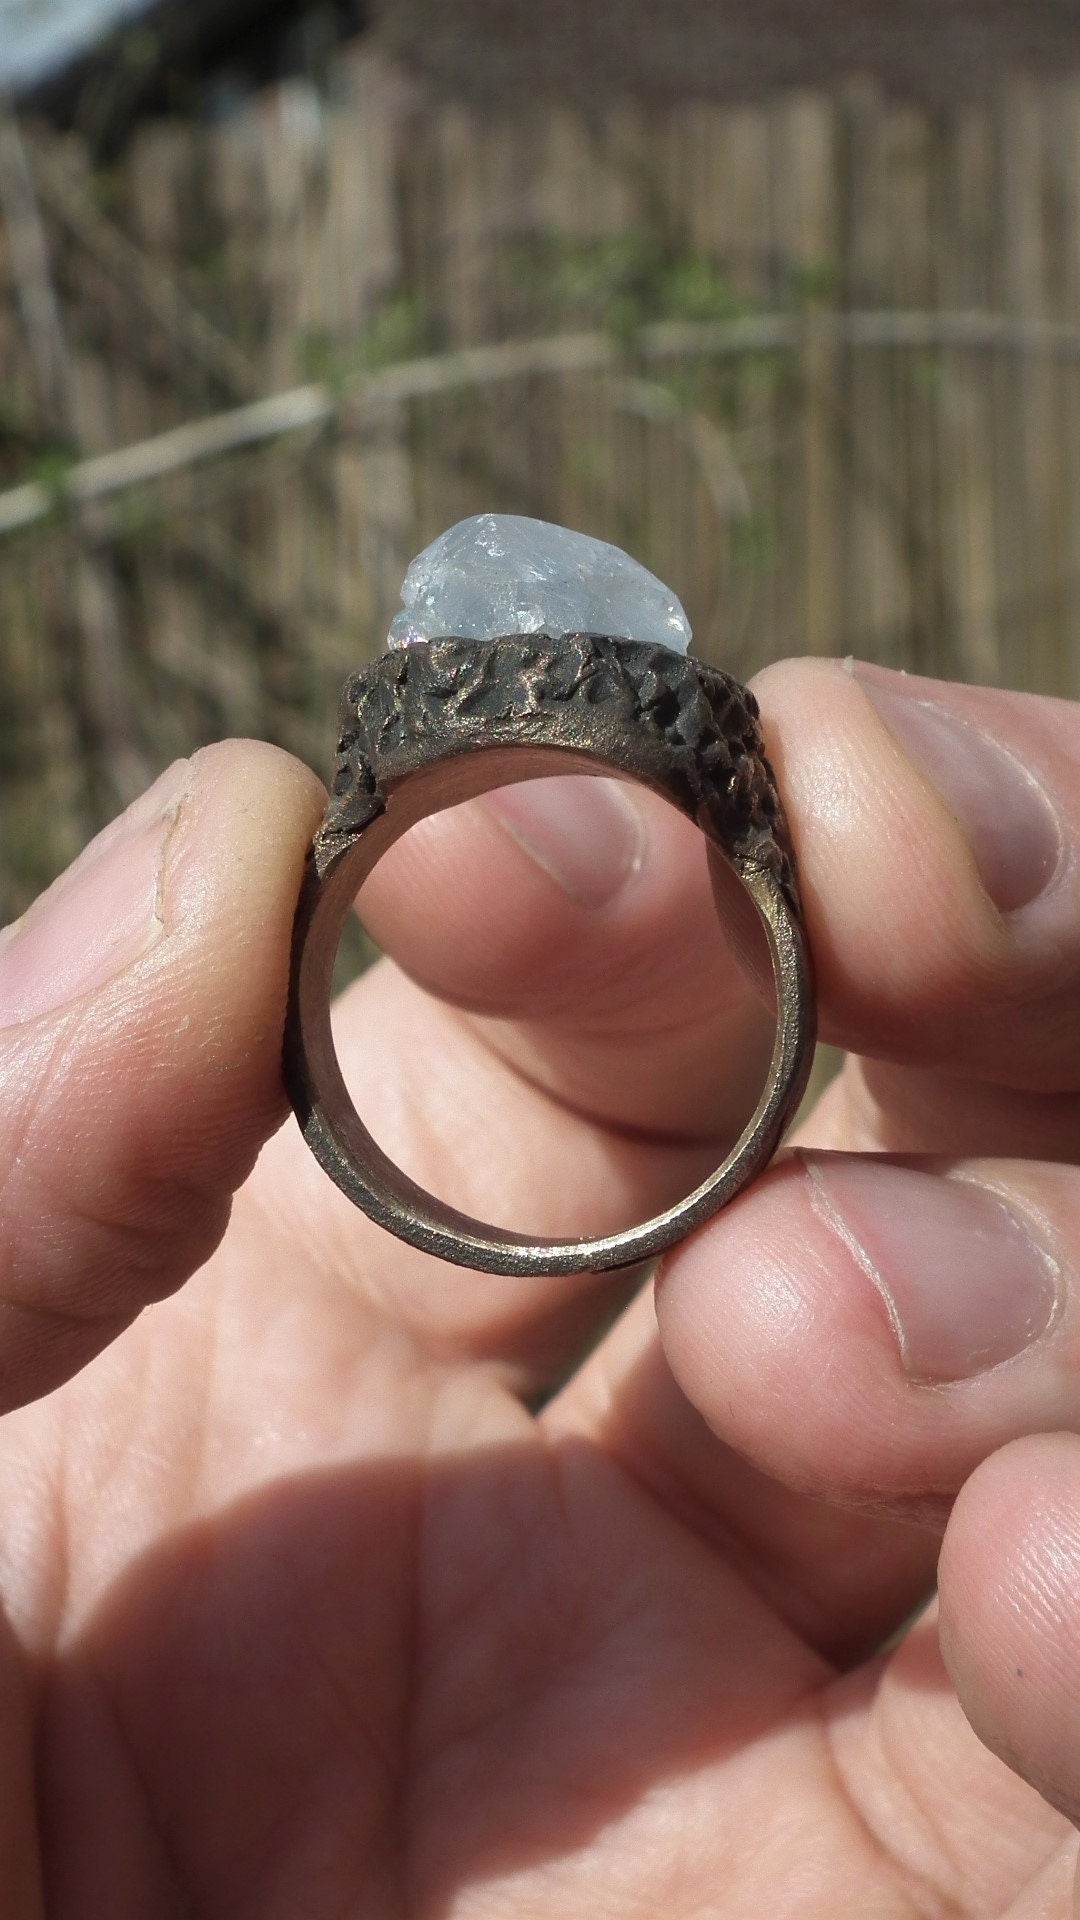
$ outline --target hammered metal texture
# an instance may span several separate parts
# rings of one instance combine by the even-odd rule
[[[330,801],[313,849],[314,866],[322,877],[385,805],[384,783],[403,776],[429,753],[443,756],[511,742],[572,748],[594,742],[599,723],[606,734],[641,740],[644,728],[667,787],[702,827],[708,826],[733,859],[771,872],[795,912],[799,906],[794,855],[762,739],[758,706],[753,694],[724,672],[656,645],[575,632],[558,638],[509,636],[491,642],[449,637],[387,653],[348,680],[342,698],[338,751]]]

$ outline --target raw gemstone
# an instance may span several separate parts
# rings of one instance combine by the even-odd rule
[[[453,636],[485,640],[511,634],[585,632],[660,644],[682,654],[688,651],[692,633],[681,603],[667,586],[619,548],[576,531],[524,516],[483,514],[464,519],[447,530],[412,561],[402,585],[403,606],[390,625],[389,646],[398,648],[417,641]]]

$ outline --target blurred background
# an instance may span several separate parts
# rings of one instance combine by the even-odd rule
[[[172,757],[229,732],[264,735],[328,770],[341,680],[381,645],[409,557],[452,520],[492,507],[560,520],[625,545],[681,594],[703,652],[742,676],[785,652],[850,653],[930,673],[1080,694],[1080,6],[1072,0],[293,0],[0,0],[0,923],[15,915],[100,824]]]

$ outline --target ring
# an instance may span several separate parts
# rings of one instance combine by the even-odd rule
[[[514,1276],[614,1270],[652,1259],[714,1215],[768,1163],[803,1095],[812,1062],[816,1025],[812,971],[800,906],[796,862],[752,694],[726,673],[661,644],[574,630],[559,637],[517,632],[492,639],[432,638],[393,648],[347,681],[342,698],[340,741],[330,801],[309,853],[296,916],[284,1046],[285,1085],[308,1146],[337,1186],[377,1224],[419,1249],[468,1268]],[[339,939],[359,888],[388,849],[418,820],[498,786],[566,771],[621,777],[659,793],[700,827],[710,860],[728,864],[746,889],[765,929],[775,978],[777,1029],[766,1086],[748,1123],[719,1168],[684,1199],[642,1224],[597,1239],[541,1240],[482,1223],[437,1200],[401,1171],[367,1132],[345,1087],[331,1036],[331,981]]]

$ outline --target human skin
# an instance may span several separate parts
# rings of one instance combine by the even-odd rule
[[[256,743],[215,746],[170,773],[0,940],[0,1907],[3,1920],[583,1920],[1074,1919],[1080,1784],[1080,962],[1080,717],[1073,705],[805,660],[771,667],[755,684],[796,841],[825,1037],[849,1052],[842,1072],[771,1170],[663,1263],[655,1287],[626,1276],[522,1282],[450,1269],[382,1235],[325,1180],[284,1110],[280,1045],[293,902],[323,790],[298,762]],[[338,1048],[360,1109],[388,1150],[427,1185],[476,1214],[542,1234],[597,1233],[660,1208],[717,1162],[768,1056],[763,988],[722,943],[695,829],[644,791],[566,780],[473,803],[418,827],[369,881],[360,907],[387,958],[350,989],[338,1011]]]

